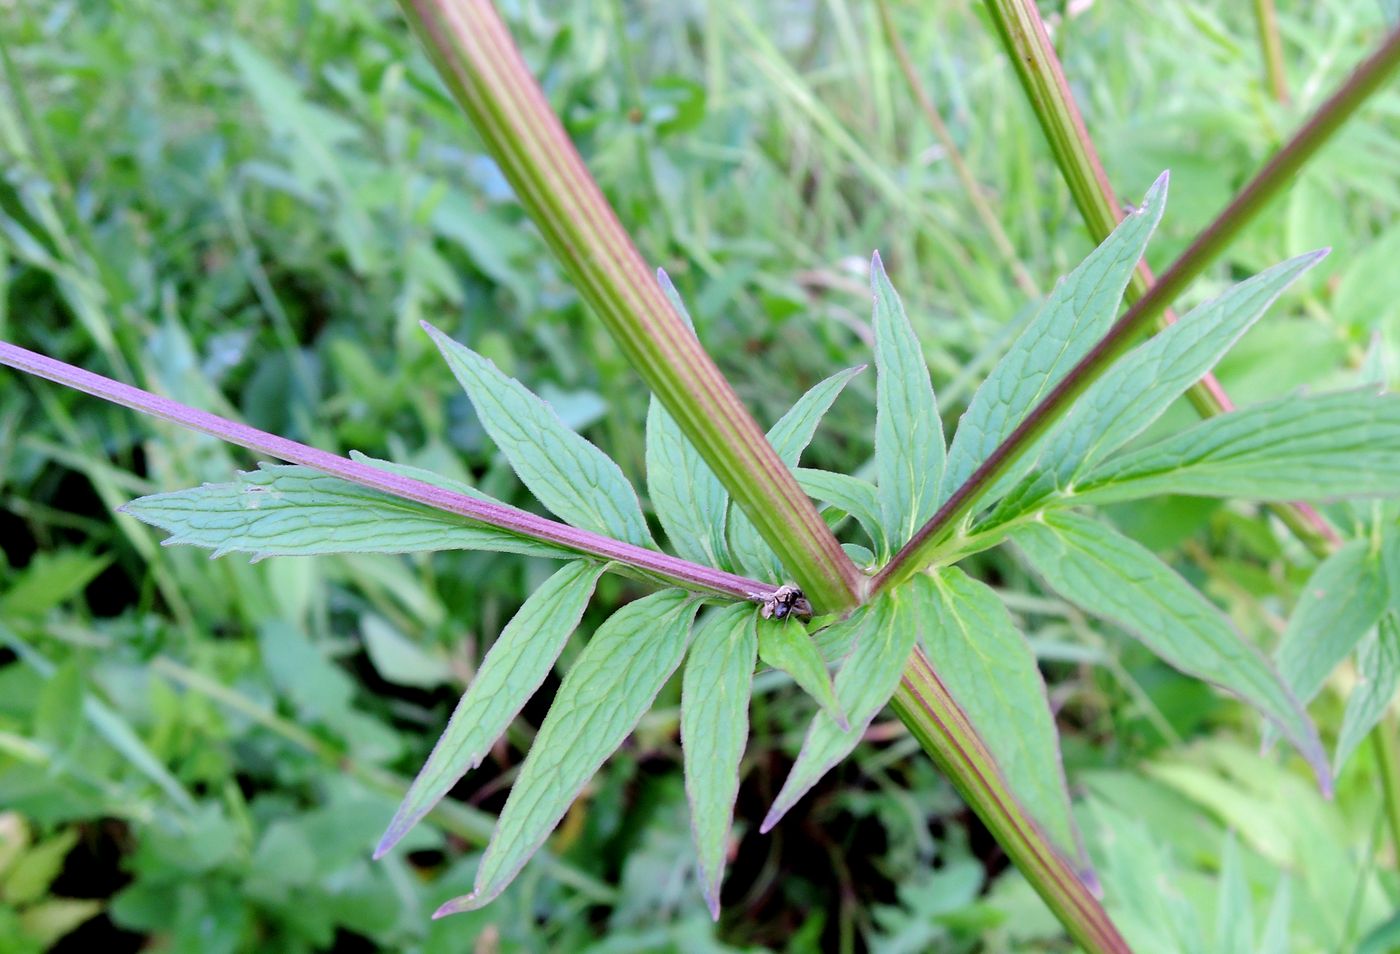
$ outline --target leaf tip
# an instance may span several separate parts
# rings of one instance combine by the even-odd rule
[[[792,805],[780,794],[779,800],[772,805],[761,824],[759,830],[760,834],[768,834],[783,818]]]
[[[712,883],[707,883],[704,887],[703,891],[705,901],[713,922],[718,922],[720,914],[720,905],[718,884]]]
[[[870,269],[873,276],[885,275],[885,271],[881,256],[878,250],[874,250],[872,254]]]
[[[436,909],[432,916],[432,920],[438,920],[451,915],[471,911],[481,906],[484,901],[479,902],[477,892],[449,900]]]

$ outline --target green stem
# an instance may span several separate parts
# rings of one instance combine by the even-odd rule
[[[582,292],[724,484],[817,605],[828,612],[849,609],[862,597],[864,581],[821,524],[819,532],[806,526],[811,506],[692,336],[670,309],[546,103],[497,16],[485,0],[402,0],[405,13],[525,205]],[[921,653],[915,652],[893,704],[906,723],[1022,869],[1026,877],[1089,952],[1128,951],[1088,885],[1061,858],[1009,790],[988,750]]]
[[[1397,28],[1264,167],[1112,328],[1019,424],[876,577],[872,588],[875,592],[918,573],[953,526],[976,509],[992,486],[1071,407],[1072,403],[1120,357],[1168,306],[1278,194],[1291,185],[1298,171],[1400,64],[1400,32]],[[1322,551],[1331,545],[1322,529],[1303,539]],[[1299,522],[1306,521],[1309,511],[1296,511]],[[999,6],[997,0],[988,0],[989,6]]]
[[[1122,218],[1122,208],[1108,179],[1056,53],[1034,3],[1029,0],[986,0],[986,5],[1054,155],[1056,161],[1095,243],[1104,241]],[[1338,536],[1314,508],[1303,503],[1269,505],[1298,538],[1314,549],[1333,546]],[[1201,417],[1213,416],[1233,410],[1234,404],[1212,373],[1206,375],[1189,390],[1187,397]],[[1126,292],[1129,303],[1138,301],[1156,281],[1145,259],[1139,263]],[[1177,319],[1169,307],[1163,307],[1155,319],[1161,328]]]
[[[915,651],[891,706],[969,805],[973,806],[999,844],[1080,946],[1089,952],[1131,952],[1088,885],[1020,807],[991,755],[920,649]]]
[[[402,9],[457,100],[471,120],[550,247],[625,354],[815,605],[829,611],[849,609],[858,602],[865,582],[720,371],[672,307],[574,148],[489,0],[402,0]]]
[[[1287,104],[1290,100],[1274,0],[1254,0],[1254,11],[1265,68],[1265,73],[1272,97],[1279,103]]]

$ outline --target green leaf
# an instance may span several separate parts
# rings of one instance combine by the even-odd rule
[[[875,459],[883,529],[893,545],[903,544],[935,512],[942,483],[946,451],[941,420],[922,347],[876,252],[871,262],[874,346],[877,372]]]
[[[684,435],[679,426],[653,395],[648,411],[646,439],[646,466],[649,497],[672,546],[683,559],[718,568],[728,568],[730,564],[726,539],[726,529],[729,495],[700,454]],[[658,281],[676,311],[693,331],[693,324],[682,300],[665,272],[658,269]]]
[[[1165,208],[1168,178],[1166,172],[1151,186],[1140,209],[1126,216],[1110,236],[1075,269],[1057,284],[1036,316],[981,385],[960,420],[951,445],[941,500],[950,496],[1018,425],[1023,418],[1105,334],[1115,319],[1124,290]],[[1027,454],[996,485],[1010,487],[1034,464],[1034,454]]]
[[[429,812],[467,772],[475,767],[541,685],[579,621],[604,567],[578,560],[562,567],[529,597],[492,645],[471,685],[460,700],[446,728],[401,803],[375,851],[375,858],[383,857],[421,818]]]
[[[1277,658],[1280,673],[1300,701],[1305,704],[1315,696],[1327,677],[1377,622],[1386,608],[1389,593],[1379,554],[1372,551],[1368,540],[1355,540],[1346,544],[1318,565],[1304,587],[1278,647]]]
[[[1285,954],[1289,951],[1290,925],[1292,910],[1292,881],[1287,872],[1280,874],[1261,938],[1255,954]]]
[[[1111,459],[1091,472],[1077,490],[1077,502],[1103,503],[1171,493],[1213,497],[1238,497],[1255,500],[1321,500],[1365,496],[1392,496],[1400,494],[1400,397],[1353,391],[1305,397],[1290,397],[1211,418],[1150,446]]]
[[[1303,708],[1265,658],[1240,637],[1227,617],[1185,580],[1145,548],[1106,525],[1071,513],[1050,513],[1042,521],[1017,528],[1010,534],[1035,569],[1057,593],[1086,611],[1123,627],[1170,665],[1234,693],[1269,718],[1311,764],[1324,791],[1331,791],[1331,780],[1321,743]]]
[[[646,463],[648,494],[668,538],[679,557],[719,569],[729,565],[725,533],[729,495],[654,395],[649,406],[646,428]]]
[[[789,469],[795,470],[802,453],[812,439],[821,420],[849,381],[865,368],[861,366],[836,373],[809,389],[768,432],[767,437],[778,456]],[[731,507],[729,522],[729,537],[731,552],[741,567],[751,576],[775,582],[783,579],[783,570],[778,559],[746,515],[736,507]]]
[[[1194,383],[1204,376],[1258,319],[1288,286],[1327,254],[1325,250],[1293,258],[1239,284],[1210,302],[1203,304],[1154,337],[1134,348],[1084,394],[1053,432],[1039,458],[1038,469],[1057,475],[1060,486],[1142,432]]]
[[[1383,716],[1400,686],[1400,618],[1393,610],[1383,615],[1376,629],[1361,642],[1357,658],[1358,681],[1348,698],[1334,756],[1335,770],[1339,773],[1354,750]]]
[[[836,697],[832,680],[824,658],[817,645],[800,622],[790,617],[784,620],[759,618],[757,622],[758,656],[765,664],[789,675],[799,687],[816,700],[842,729],[850,727]]]
[[[499,895],[542,844],[590,778],[634,728],[683,657],[697,603],[683,592],[670,588],[628,604],[600,626],[568,672],[524,762],[477,871],[474,892],[441,905],[434,918],[482,907]]]
[[[681,711],[681,734],[685,780],[704,896],[713,918],[718,920],[720,889],[740,777],[740,764],[748,735],[748,710],[758,642],[754,628],[755,612],[750,604],[734,604],[711,614],[698,629],[692,641],[683,676]]]
[[[645,547],[655,547],[634,490],[615,462],[590,442],[566,426],[551,407],[516,380],[501,373],[493,363],[424,322],[425,326],[473,403],[481,423],[531,493],[554,514],[574,526]]]
[[[938,675],[991,752],[1012,792],[1040,825],[1052,843],[1067,858],[1085,861],[1071,811],[1057,734],[1044,683],[1033,652],[994,590],[950,566],[933,577],[921,575],[907,583],[916,602],[916,612],[929,620],[923,632],[925,650],[935,663]]]
[[[171,533],[165,545],[188,544],[213,549],[215,558],[231,552],[252,553],[256,559],[271,556],[301,556],[351,552],[398,553],[459,549],[495,551],[556,558],[573,556],[568,551],[326,475],[307,467],[263,464],[257,471],[237,474],[237,481],[142,497],[120,507],[120,511]]]
[[[8,575],[7,588],[0,596],[0,617],[13,619],[22,617],[37,618],[79,594],[111,564],[111,555],[96,556],[73,548],[53,551],[39,551],[24,568]]]
[[[848,728],[843,730],[824,709],[816,712],[798,756],[759,831],[770,831],[788,810],[857,745],[872,720],[893,694],[919,634],[923,619],[900,589],[888,590],[828,630],[848,630],[854,645],[835,679],[835,694],[848,719]]]
[[[884,533],[879,493],[876,487],[868,481],[853,476],[812,469],[800,468],[795,472],[798,482],[803,491],[815,500],[833,505],[844,511],[857,521],[870,538],[880,559],[888,559],[891,547]]]

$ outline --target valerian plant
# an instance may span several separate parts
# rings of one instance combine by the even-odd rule
[[[480,907],[499,895],[546,838],[604,760],[625,740],[668,679],[683,666],[681,734],[702,891],[716,916],[756,666],[782,668],[819,703],[793,768],[761,826],[766,831],[851,750],[893,693],[912,648],[920,646],[990,752],[1016,798],[1060,852],[1086,874],[1043,682],[1033,654],[998,592],[956,565],[971,554],[1009,542],[1046,584],[1068,601],[1132,634],[1168,663],[1246,701],[1308,761],[1324,789],[1331,785],[1327,757],[1302,705],[1340,658],[1367,636],[1363,656],[1393,681],[1399,588],[1395,521],[1377,523],[1377,538],[1345,547],[1320,567],[1273,664],[1241,636],[1224,613],[1152,553],[1092,515],[1093,505],[1168,493],[1266,500],[1380,497],[1400,494],[1400,400],[1369,389],[1285,398],[1239,410],[1145,445],[1134,440],[1215,363],[1323,253],[1295,257],[1230,289],[1120,358],[935,547],[921,565],[844,617],[803,620],[762,611],[784,580],[781,567],[664,409],[654,403],[647,420],[647,495],[677,557],[668,556],[652,537],[637,493],[607,454],[567,427],[546,403],[467,346],[426,325],[494,442],[528,489],[562,524],[513,510],[463,484],[427,472],[357,455],[338,469],[269,439],[256,442],[207,416],[70,369],[5,344],[4,361],[304,463],[264,466],[231,482],[138,498],[122,510],[171,533],[168,542],[267,556],[480,549],[558,559],[561,567],[529,597],[496,640],[375,852],[385,854],[483,757],[542,684],[580,621],[600,574],[613,570],[661,584],[657,592],[622,607],[594,631],[562,681],[506,802],[470,895],[446,903],[438,915]],[[1112,326],[1127,282],[1165,210],[1165,175],[1134,213],[1048,296],[1027,328],[978,389],[946,448],[928,372],[908,318],[877,254],[871,265],[876,386],[874,482],[797,466],[823,415],[858,369],[839,372],[811,389],[768,433],[773,446],[832,523],[851,519],[851,552],[872,577]],[[1383,709],[1385,679],[1349,711],[1341,758]],[[394,496],[421,486],[438,494]]]

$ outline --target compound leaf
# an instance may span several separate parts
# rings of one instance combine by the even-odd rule
[[[933,514],[938,502],[946,455],[943,430],[928,369],[919,341],[877,252],[871,262],[875,362],[877,367],[875,459],[884,533],[894,545],[902,544]]]
[[[1088,612],[1123,627],[1170,665],[1228,690],[1253,706],[1274,723],[1311,764],[1324,790],[1330,791],[1331,779],[1318,735],[1303,709],[1271,664],[1238,634],[1226,616],[1177,573],[1142,546],[1106,525],[1075,514],[1058,512],[1016,529],[1010,534],[1039,575],[1060,595]]]
[[[1149,446],[1110,459],[1087,475],[1076,491],[1078,502],[1104,503],[1169,493],[1213,497],[1236,497],[1255,500],[1319,500],[1400,495],[1400,397],[1365,391],[1350,391],[1303,397],[1289,397],[1211,418]]]
[[[919,634],[923,619],[900,589],[888,590],[830,629],[849,629],[853,647],[834,679],[836,696],[847,717],[849,727],[843,730],[825,710],[818,710],[808,730],[799,755],[759,830],[767,833],[820,778],[850,752],[860,740],[871,721],[893,694]]]
[[[542,844],[602,762],[626,739],[681,661],[698,604],[685,592],[670,588],[627,604],[598,628],[566,676],[524,762],[478,868],[473,893],[442,904],[434,918],[482,907],[500,894]]]
[[[516,380],[501,373],[493,363],[424,322],[455,376],[469,396],[483,426],[524,484],[541,503],[560,518],[575,526],[645,547],[655,547],[635,492],[617,464],[597,447],[565,425],[551,407]]]
[[[932,577],[921,575],[908,584],[930,622],[923,630],[924,646],[944,684],[984,741],[1014,794],[1065,857],[1083,860],[1080,841],[1071,812],[1057,734],[1044,683],[1031,648],[994,590],[950,566]]]
[[[821,420],[849,381],[864,369],[860,366],[836,373],[809,389],[769,431],[767,437],[779,457],[789,469],[796,469],[801,453],[811,441]],[[732,554],[744,570],[752,576],[774,582],[779,581],[783,572],[779,560],[746,515],[734,506],[729,519],[729,537]]]
[[[789,675],[799,687],[816,700],[841,728],[847,728],[848,724],[836,696],[832,680],[824,658],[817,645],[798,621],[790,617],[784,620],[760,618],[757,622],[758,655],[765,664]]]
[[[1148,191],[1141,208],[1127,215],[1105,241],[1055,287],[1033,320],[978,389],[959,423],[951,445],[942,496],[948,498],[1014,429],[1022,419],[1104,335],[1115,320],[1125,287],[1162,215],[1167,193],[1167,173],[1163,173]],[[1028,454],[998,482],[998,486],[1011,486],[1034,464],[1034,455]]]
[[[232,552],[252,553],[255,557],[320,555],[336,553],[400,553],[458,549],[495,551],[556,558],[574,556],[569,551],[336,478],[304,466],[262,464],[256,472],[238,473],[236,481],[141,497],[121,507],[121,511],[171,533],[165,545],[188,544],[212,549],[215,557]],[[435,483],[463,493],[471,489],[433,474]],[[394,468],[411,476],[422,477],[416,468]]]
[[[694,636],[684,670],[681,709],[681,734],[685,780],[704,896],[713,918],[718,919],[720,890],[740,775],[740,764],[748,734],[748,709],[757,649],[753,606],[737,603],[717,611],[702,623]]]
[[[375,858],[383,856],[470,770],[479,765],[482,758],[541,685],[579,621],[604,566],[577,560],[562,567],[529,597],[492,645],[471,685],[460,700],[446,728],[401,803],[376,850]]]

